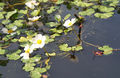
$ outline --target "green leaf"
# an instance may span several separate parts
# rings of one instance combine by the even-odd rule
[[[62,33],[63,31],[64,30],[60,29],[53,28],[48,31],[50,31],[56,33]]]
[[[52,5],[48,11],[47,9],[47,13],[50,14],[55,11],[57,11],[55,10],[59,8],[54,6],[53,6]]]
[[[0,7],[2,7],[6,4],[5,3],[1,3],[0,1]]]
[[[41,73],[39,73],[39,71],[34,70],[30,72],[30,74],[31,78],[41,78]]]
[[[56,34],[53,34],[49,37],[54,38],[57,36],[61,36],[60,35],[59,33],[54,33]]]
[[[97,49],[104,51],[103,54],[106,55],[112,54],[113,48],[110,47],[106,45],[102,46],[104,47],[100,47]]]
[[[0,53],[1,55],[5,54],[6,50],[5,50],[1,48],[0,49]]]
[[[102,12],[110,12],[116,10],[112,7],[100,6],[98,9]]]
[[[63,51],[70,51],[71,49],[71,47],[68,47],[68,44],[63,44],[59,46],[60,50]]]
[[[72,47],[72,51],[78,51],[83,49],[84,48],[80,45],[77,45]]]
[[[79,14],[85,16],[83,15],[88,15],[89,16],[93,14],[95,12],[94,9],[88,9],[85,11],[79,12]]]
[[[14,25],[19,26],[17,27],[22,27],[23,25],[24,20],[16,20],[15,22],[14,20]]]
[[[32,11],[31,15],[34,16],[35,16],[39,15],[40,11],[41,10],[36,10]]]
[[[65,1],[63,0],[56,0],[58,1],[54,4],[61,4]]]
[[[7,19],[9,19],[13,14],[17,13],[17,10],[13,10],[15,11],[11,11],[7,13],[6,18]]]
[[[11,53],[13,54],[7,54],[8,59],[13,60],[17,60],[21,57],[16,53]]]
[[[46,43],[47,44],[54,41],[53,37],[52,39],[48,36],[46,36],[45,44]]]
[[[61,16],[59,15],[55,15],[55,20],[59,22],[61,21]]]
[[[3,19],[4,17],[4,16],[1,12],[0,14],[0,19]]]
[[[54,22],[50,22],[45,24],[48,25],[51,27],[55,27],[59,25],[60,25],[60,23]]]
[[[37,55],[27,60],[23,59],[21,59],[23,63],[32,63],[39,62],[41,60],[41,56],[39,55]]]
[[[21,38],[17,41],[22,42],[27,42],[28,40],[28,39],[24,37],[19,37]]]
[[[11,20],[4,20],[3,19],[2,24],[6,24],[5,25],[11,22],[9,21]]]
[[[41,73],[43,73],[47,71],[46,68],[40,68],[39,71]]]
[[[19,10],[19,13],[26,14],[27,14],[27,10]]]
[[[34,70],[34,66],[37,64],[31,63],[26,63],[24,67],[23,68],[24,70],[28,72],[29,71],[30,71]]]
[[[71,15],[72,14],[68,14],[64,17],[63,21],[67,20]]]
[[[94,14],[96,17],[104,19],[108,18],[112,16],[113,16],[114,12],[110,12],[108,13],[98,13]]]

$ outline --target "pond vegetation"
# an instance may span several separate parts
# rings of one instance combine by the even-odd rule
[[[119,14],[119,0],[22,0],[18,1],[12,0],[4,0],[0,2],[0,22],[1,20],[0,29],[0,52],[1,56],[4,56],[10,60],[17,60],[22,59],[20,60],[24,63],[23,70],[30,73],[31,78],[47,78],[48,76],[47,72],[50,68],[52,64],[50,62],[52,57],[59,56],[66,56],[70,55],[70,58],[75,58],[75,56],[70,54],[75,52],[79,52],[85,49],[82,45],[83,43],[94,47],[98,50],[93,52],[93,55],[98,56],[108,55],[113,53],[113,51],[119,51],[120,49],[115,49],[109,46],[110,45],[105,45],[101,46],[92,44],[85,41],[81,38],[82,32],[83,27],[87,17],[89,16],[93,16],[100,19],[105,19],[109,18],[113,16],[116,9],[117,9]],[[67,4],[67,7],[71,8],[73,7],[80,10],[79,11],[79,12],[75,14],[72,14],[68,13],[67,15],[63,16],[60,12],[60,8],[62,4]],[[66,41],[71,38],[65,38],[63,37],[69,35],[69,34],[73,35],[77,38],[74,38],[75,44],[66,43],[63,41]],[[51,52],[46,49],[50,46],[46,46],[52,43],[58,43],[54,45],[51,46],[57,46],[59,49],[60,53],[56,52],[56,49],[53,49]],[[8,61],[9,60],[5,60],[5,66]],[[52,17],[52,21],[49,17],[50,16],[54,16]],[[75,29],[77,27],[78,31]],[[3,62],[1,61],[0,61],[1,64]]]

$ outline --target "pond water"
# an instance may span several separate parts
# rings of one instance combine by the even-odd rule
[[[120,74],[120,63],[119,58],[120,60],[120,54],[119,52],[115,52],[111,55],[105,56],[98,56],[94,57],[93,52],[93,51],[97,50],[97,49],[91,46],[87,45],[83,43],[84,50],[80,52],[76,52],[75,54],[76,58],[75,61],[74,61],[68,57],[65,57],[57,56],[51,59],[52,64],[51,68],[48,72],[49,74],[49,78],[118,78],[120,77],[119,72]],[[96,18],[92,17],[87,17],[85,23],[82,25],[84,26],[83,28],[82,39],[93,44],[100,45],[108,45],[114,48],[120,48],[120,43],[119,45],[120,39],[120,35],[119,37],[120,31],[119,32],[120,27],[120,23],[119,18],[120,20],[120,15],[117,14],[117,12],[114,16],[108,19],[103,20]],[[22,70],[22,67],[23,65],[20,60],[18,61],[8,61],[4,56],[0,56],[0,78],[30,78],[29,73],[26,72]],[[60,9],[59,14],[61,13],[64,16],[69,13],[74,14],[80,11],[73,8],[70,10],[67,9],[65,5],[62,5]],[[52,48],[51,45],[55,45],[56,44],[51,44],[45,47],[49,47],[48,49],[49,51],[52,50],[53,46]],[[75,42],[71,42],[74,40],[72,39],[72,41],[67,41],[72,45],[76,43]],[[68,37],[73,37],[70,35],[68,35]],[[76,28],[76,32],[78,29],[79,28]],[[55,48],[57,47],[55,46],[53,47]],[[55,50],[58,52],[60,52],[56,50],[58,49]]]

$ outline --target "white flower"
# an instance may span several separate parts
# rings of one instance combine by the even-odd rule
[[[29,1],[24,4],[31,9],[32,9],[36,8],[34,7],[40,4],[37,2],[35,1],[37,0],[31,0],[33,1]]]
[[[46,37],[41,35],[42,34],[39,34],[35,36],[36,37],[32,39],[33,44],[31,45],[35,48],[43,48],[45,44]]]
[[[20,56],[24,58],[22,59],[29,59],[29,53],[21,53]]]
[[[70,20],[66,20],[64,24],[62,25],[65,26],[67,28],[73,25],[76,21],[76,20],[77,19],[73,18]]]
[[[27,19],[33,22],[37,21],[41,16],[35,16],[33,18],[29,18]]]
[[[25,51],[25,52],[20,54],[21,57],[23,57],[23,59],[29,59],[29,54],[33,52],[34,48],[34,47],[27,45],[26,45],[24,49]]]
[[[25,53],[32,53],[34,49],[34,47],[27,44],[24,49],[25,51]]]
[[[17,26],[13,26],[15,27],[11,27],[13,28],[9,30],[8,29],[4,27],[3,29],[2,27],[2,32],[6,34],[10,34],[13,35],[17,33],[15,32],[14,32],[17,28]]]

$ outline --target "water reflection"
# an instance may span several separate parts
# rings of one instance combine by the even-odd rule
[[[8,60],[0,60],[0,66],[6,66],[8,62]]]

